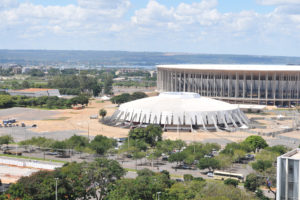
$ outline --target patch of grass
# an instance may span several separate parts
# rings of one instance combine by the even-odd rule
[[[70,114],[79,114],[81,113],[74,112],[70,112]]]
[[[66,161],[56,160],[50,159],[46,159],[34,157],[24,156],[11,155],[7,154],[0,154],[0,157],[6,157],[15,158],[19,158],[33,160],[47,161],[50,162],[64,163],[68,163]]]
[[[43,120],[46,121],[63,121],[68,119],[71,117],[59,117],[59,118],[45,119]]]
[[[135,172],[139,171],[138,170],[127,168],[125,168],[126,171]]]
[[[49,108],[45,107],[33,106],[26,106],[26,108],[38,109],[43,110],[57,110],[66,109],[70,109],[67,107],[58,107],[60,108],[56,107]]]
[[[103,100],[100,100],[96,101],[96,103],[104,103],[104,101]]]

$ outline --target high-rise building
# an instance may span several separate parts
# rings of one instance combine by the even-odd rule
[[[278,157],[277,160],[277,190],[276,199],[279,200],[300,200],[299,190],[300,188],[299,182],[300,176],[299,178],[300,170],[299,164],[300,162],[300,149],[298,148]]]

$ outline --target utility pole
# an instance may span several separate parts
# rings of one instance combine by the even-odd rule
[[[89,132],[89,121],[88,124],[88,141],[90,141]]]
[[[55,178],[56,183],[55,190],[55,199],[58,200],[57,187],[57,183],[59,178]]]

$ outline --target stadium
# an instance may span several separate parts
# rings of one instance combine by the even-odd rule
[[[238,106],[217,100],[205,97],[201,97],[198,93],[178,92],[165,92],[157,96],[145,98],[121,104],[119,108],[112,116],[107,119],[107,124],[126,127],[141,126],[151,124],[157,124],[162,126],[165,131],[172,130],[187,130],[192,131],[193,129],[212,130],[222,130],[233,131],[240,127],[247,127],[248,123],[248,119],[240,110]]]
[[[226,101],[232,103],[260,104],[267,105],[286,106],[299,105],[300,97],[299,89],[300,83],[300,66],[292,65],[232,65],[224,64],[220,65],[212,64],[192,64],[190,65],[158,65],[157,68],[158,73],[157,78],[157,83],[158,91],[163,92],[194,92],[204,96]]]

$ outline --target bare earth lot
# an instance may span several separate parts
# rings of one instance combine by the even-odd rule
[[[61,140],[69,137],[75,134],[88,135],[91,137],[101,134],[110,137],[127,137],[128,131],[130,130],[116,127],[107,126],[103,124],[99,123],[98,119],[90,119],[90,116],[97,115],[100,109],[104,108],[107,112],[107,116],[111,116],[118,106],[108,101],[103,102],[96,99],[91,101],[87,108],[80,110],[76,110],[70,109],[50,111],[51,110],[46,110],[23,108],[15,108],[0,110],[0,120],[11,118],[16,118],[19,123],[24,123],[27,125],[26,129],[21,127],[7,128],[0,128],[0,135],[9,134],[13,135],[16,139],[16,141],[27,139],[33,136],[43,136]],[[240,131],[231,133],[227,132],[202,132],[198,131],[194,133],[186,132],[165,132],[163,136],[166,139],[173,139],[171,140],[181,139],[190,142],[194,141],[211,142],[215,142],[224,145],[229,142],[238,142],[243,140],[247,137],[251,135],[251,133]],[[282,144],[293,147],[299,146],[300,132],[298,131],[282,134],[290,138],[295,138],[295,142],[288,139],[284,140],[282,139],[264,136],[264,137],[271,145]],[[292,121],[275,122],[268,120],[259,120],[257,121],[268,128],[264,129],[255,129],[256,132],[262,132],[260,133],[275,131],[283,127],[292,127]],[[260,116],[262,115],[249,114],[248,117],[274,117],[274,115]],[[34,124],[38,125],[35,129],[30,126]]]

